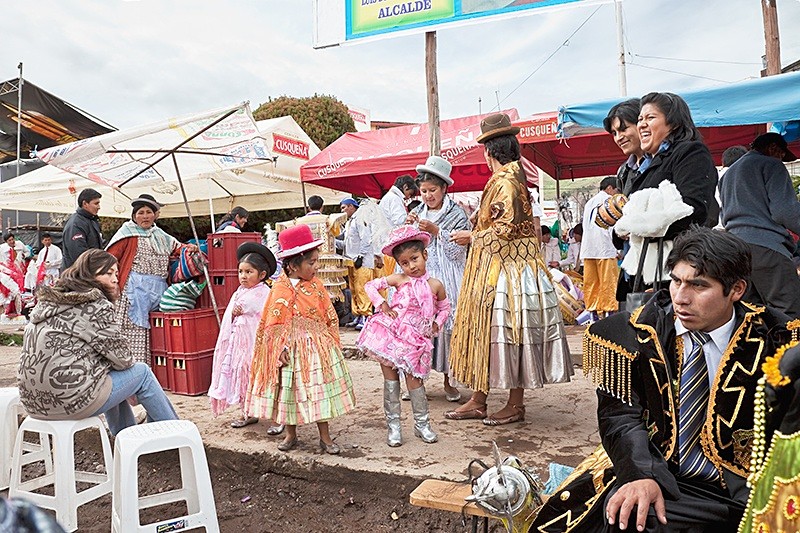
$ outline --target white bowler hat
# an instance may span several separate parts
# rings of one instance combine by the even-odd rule
[[[419,173],[428,173],[438,177],[444,181],[450,186],[454,184],[454,182],[450,175],[452,169],[452,165],[448,161],[441,157],[437,156],[430,156],[424,165],[417,165],[415,170]]]

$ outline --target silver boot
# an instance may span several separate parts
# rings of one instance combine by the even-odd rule
[[[409,391],[415,424],[414,427],[414,434],[425,442],[430,443],[437,442],[438,438],[437,434],[433,431],[430,425],[430,421],[428,405],[424,385],[416,389]]]
[[[400,412],[401,414],[400,387],[400,382],[384,380],[384,410],[388,428],[387,441],[388,446],[393,447],[397,447],[402,444]]]

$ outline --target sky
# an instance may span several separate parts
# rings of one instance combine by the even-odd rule
[[[6,2],[0,22],[0,80],[16,78],[18,62],[24,62],[23,78],[120,129],[249,101],[253,110],[271,97],[332,95],[350,106],[369,110],[374,121],[426,122],[427,116],[424,63],[424,35],[420,34],[316,50],[312,46],[312,0],[37,0],[33,2]],[[584,6],[437,31],[437,65],[441,119],[472,115],[498,108],[516,108],[521,116],[556,110],[559,106],[614,97],[620,95],[614,4]],[[765,45],[760,0],[623,0],[628,95],[639,96],[654,90],[678,92],[758,77]],[[778,0],[782,65],[800,60],[800,0]]]

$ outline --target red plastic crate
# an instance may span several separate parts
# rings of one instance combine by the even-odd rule
[[[218,307],[222,310],[226,308],[232,297],[240,285],[238,273],[234,274],[211,274],[211,286],[215,296]]]
[[[167,352],[165,351],[157,351],[151,350],[151,368],[163,390],[168,391],[172,389],[170,381]]]
[[[204,394],[210,389],[213,364],[213,349],[195,354],[168,354],[167,358],[169,378],[173,393],[177,394],[194,396]]]
[[[166,326],[163,318],[165,313],[157,312],[151,312],[149,316],[150,324],[150,345],[151,353],[160,352],[165,352],[167,349],[167,340]]]
[[[169,355],[180,354],[193,354],[214,349],[219,332],[219,327],[213,309],[196,309],[186,311],[163,313],[163,319],[166,331],[166,350]]]
[[[236,255],[237,248],[243,243],[248,242],[261,242],[261,234],[254,232],[246,232],[238,233],[233,232],[229,233],[222,233],[208,234],[207,239],[208,248],[209,272],[226,272],[234,271],[238,272],[238,261]]]

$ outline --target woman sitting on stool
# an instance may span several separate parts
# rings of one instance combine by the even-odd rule
[[[104,414],[112,435],[136,423],[128,398],[134,395],[147,411],[149,421],[176,420],[178,416],[149,367],[143,363],[134,363],[128,343],[115,319],[113,303],[119,296],[117,259],[106,251],[91,249],[83,253],[73,265],[63,272],[53,287],[41,286],[37,292],[38,303],[31,313],[30,322],[26,328],[18,374],[18,385],[21,403],[32,417],[49,420],[76,420]]]

